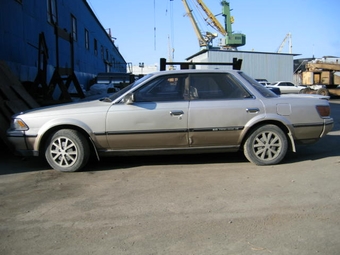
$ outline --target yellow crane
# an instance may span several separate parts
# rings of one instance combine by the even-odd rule
[[[202,0],[195,0],[201,8],[207,15],[207,19],[204,20],[211,26],[215,29],[222,35],[224,36],[224,40],[221,46],[226,49],[237,50],[237,47],[245,45],[246,39],[246,35],[239,33],[233,33],[232,28],[232,23],[234,22],[234,18],[230,14],[230,7],[229,2],[223,0],[221,1],[222,9],[222,14],[225,20],[225,27],[222,26],[215,16],[206,5]],[[198,38],[200,46],[203,47],[209,48],[213,39],[217,37],[217,34],[215,34],[208,32],[204,35],[200,30],[195,19],[192,14],[192,11],[189,6],[186,0],[182,0],[188,15],[194,28],[196,35]]]
[[[215,16],[205,4],[202,0],[196,0],[199,5],[200,5],[202,9],[207,15],[210,20],[211,20],[212,24],[210,22],[209,24],[214,27],[216,28],[224,37],[227,33],[225,29],[220,23]]]
[[[203,34],[200,29],[192,13],[192,11],[189,6],[186,0],[182,0],[183,3],[186,10],[186,15],[189,17],[195,32],[199,42],[199,46],[202,48],[209,48],[213,40],[213,39],[217,37],[217,34],[209,33],[211,32],[206,32],[206,34]]]

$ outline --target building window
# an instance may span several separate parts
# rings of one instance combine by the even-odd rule
[[[89,33],[87,29],[85,29],[85,47],[88,51],[89,49]]]
[[[94,39],[94,53],[97,57],[98,53],[98,48],[97,41],[98,40]]]
[[[71,14],[71,19],[72,25],[71,23],[72,29],[72,36],[74,41],[77,41],[77,22],[76,18],[72,15]]]
[[[47,19],[50,24],[57,24],[57,9],[56,0],[47,0]]]
[[[104,61],[104,48],[105,47],[101,46],[101,57]]]

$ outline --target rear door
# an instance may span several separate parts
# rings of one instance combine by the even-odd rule
[[[262,104],[251,95],[240,83],[235,77],[227,73],[212,73],[210,74],[192,74],[190,77],[190,86],[196,90],[198,95],[196,99],[190,101],[189,110],[189,142],[191,147],[218,147],[222,146],[233,147],[238,147],[240,140],[240,135],[246,123],[252,118],[264,110]]]
[[[187,130],[189,101],[184,98],[184,85],[187,75],[175,75],[157,77],[145,85],[134,92],[134,102],[131,104],[120,103],[111,107],[107,116],[107,137],[111,149],[127,149],[134,150],[170,148],[184,147],[188,147],[188,135]]]

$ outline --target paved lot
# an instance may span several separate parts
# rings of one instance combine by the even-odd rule
[[[86,171],[77,173],[58,173],[36,158],[28,159],[16,158],[3,151],[0,157],[0,254],[173,254],[290,254],[340,254],[340,100],[332,100],[332,114],[336,122],[334,130],[326,137],[314,145],[306,147],[298,146],[298,153],[288,155],[283,164],[266,167],[258,167],[246,161],[242,154],[235,153],[231,154],[195,155],[188,156],[111,158],[89,166]]]

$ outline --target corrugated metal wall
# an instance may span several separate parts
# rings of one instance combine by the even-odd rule
[[[253,52],[231,51],[217,50],[210,50],[194,56],[187,59],[188,61],[199,62],[232,62],[234,58],[243,59],[241,70],[256,79],[266,79],[270,82],[278,81],[280,80],[289,81],[293,82],[293,54],[283,54],[273,53]],[[206,66],[202,65],[195,68],[200,69],[231,69],[231,66]]]
[[[37,74],[38,64],[39,34],[43,32],[48,50],[48,61],[47,65],[48,73],[48,81],[51,76],[56,66],[57,62],[56,38],[53,24],[49,18],[49,14],[48,3],[55,4],[55,14],[58,26],[69,34],[72,30],[72,16],[76,21],[76,37],[74,41],[74,69],[79,81],[86,86],[89,79],[101,72],[126,72],[126,62],[101,24],[85,0],[76,0],[68,1],[60,0],[52,1],[32,0],[28,1],[8,0],[1,0],[0,17],[0,60],[4,60],[8,64],[15,75],[22,81],[33,81]],[[70,43],[64,40],[59,38],[59,66],[65,68],[71,68],[71,56]],[[86,46],[85,31],[88,31],[88,47]],[[97,44],[97,50],[95,50],[95,40]]]

